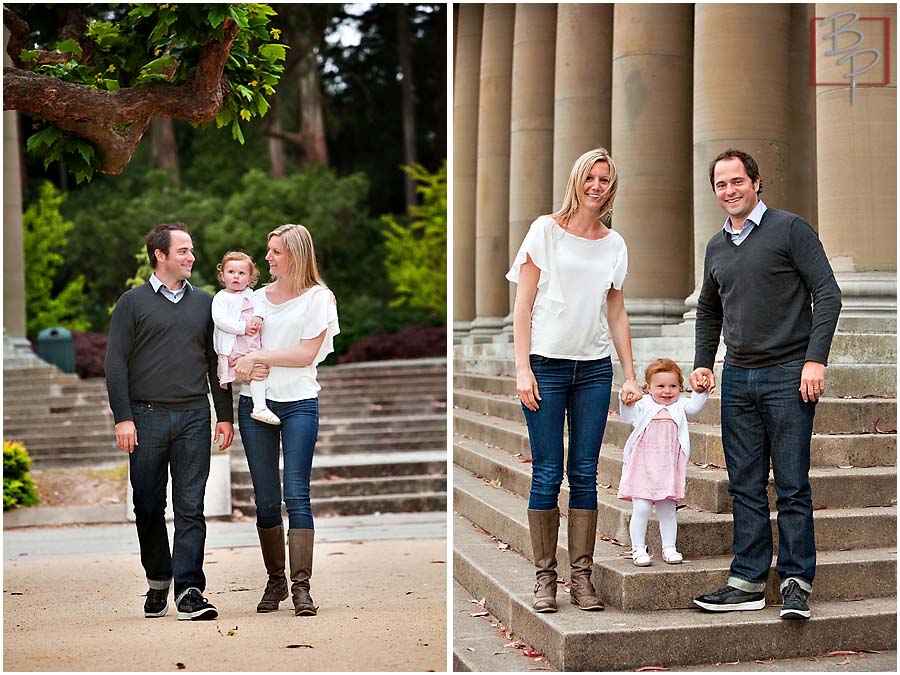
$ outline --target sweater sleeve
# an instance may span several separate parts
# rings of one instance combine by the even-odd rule
[[[220,386],[218,375],[218,356],[215,350],[213,335],[214,323],[210,315],[207,328],[206,352],[208,367],[208,378],[217,422],[233,422],[234,417],[233,410],[233,396],[232,387],[230,383],[225,387]]]
[[[708,392],[699,393],[693,390],[692,389],[690,399],[684,403],[684,412],[688,415],[694,415],[700,412],[704,406],[708,398],[709,394]]]
[[[826,364],[842,306],[840,289],[837,283],[823,247],[816,233],[809,224],[798,217],[793,223],[789,242],[792,259],[797,270],[812,295],[813,309],[809,343],[806,354],[806,360]]]
[[[246,328],[246,323],[240,319],[240,311],[236,320],[229,313],[231,306],[228,298],[223,295],[226,291],[221,291],[213,297],[212,306],[212,318],[216,328],[224,332],[237,335],[244,335]]]
[[[723,320],[723,309],[718,285],[711,274],[710,264],[712,240],[707,246],[704,264],[704,275],[697,306],[695,328],[695,347],[694,368],[702,367],[713,368],[722,328]]]
[[[116,305],[111,316],[105,360],[106,384],[109,402],[116,423],[133,419],[130,403],[128,367],[129,358],[133,347],[134,331],[134,324],[131,304],[127,295],[122,295]]]

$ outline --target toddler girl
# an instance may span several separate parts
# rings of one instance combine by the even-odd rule
[[[704,390],[692,392],[690,399],[680,399],[683,380],[679,366],[671,359],[664,358],[653,361],[645,371],[645,389],[650,393],[628,406],[620,398],[620,413],[623,421],[635,426],[625,445],[623,469],[617,498],[632,502],[633,506],[630,527],[633,563],[638,566],[647,566],[652,563],[646,547],[646,531],[652,509],[655,503],[662,541],[662,558],[668,564],[679,564],[684,559],[676,549],[677,524],[675,500],[684,498],[687,465],[690,449],[686,414],[696,414],[701,410],[708,396],[708,385]]]
[[[254,306],[252,289],[259,277],[259,273],[251,258],[242,252],[230,251],[224,255],[217,267],[219,281],[226,287],[214,296],[212,307],[212,316],[214,323],[214,347],[218,357],[218,374],[220,385],[224,388],[236,379],[233,363],[238,358],[261,348],[261,330],[264,317],[263,303]],[[249,386],[253,403],[252,418],[265,423],[279,425],[281,420],[266,405],[266,381],[252,380]]]

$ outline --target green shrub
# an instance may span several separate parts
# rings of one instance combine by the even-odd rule
[[[39,503],[37,491],[34,481],[28,474],[31,464],[30,458],[24,446],[19,442],[3,440],[3,507],[4,511],[22,506],[30,506]]]

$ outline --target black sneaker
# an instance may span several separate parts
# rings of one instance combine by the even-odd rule
[[[191,587],[182,593],[177,601],[178,616],[178,620],[211,620],[217,618],[218,614],[216,608],[203,597],[197,588]]]
[[[694,599],[694,604],[702,609],[714,612],[760,610],[765,607],[765,596],[763,592],[748,592],[728,586],[714,593],[700,596]]]
[[[156,618],[165,616],[168,610],[168,604],[167,600],[169,589],[156,589],[150,588],[147,593],[144,608],[145,618]]]
[[[780,611],[780,618],[790,620],[805,620],[810,618],[811,614],[807,601],[809,593],[800,587],[796,581],[790,580],[783,591],[783,605]]]

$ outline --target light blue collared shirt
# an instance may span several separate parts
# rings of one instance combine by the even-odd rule
[[[172,302],[176,304],[182,299],[187,288],[191,287],[189,282],[185,279],[183,280],[181,288],[173,292],[153,273],[150,278],[149,281],[154,291],[158,293],[161,290],[163,296]]]
[[[756,206],[747,217],[744,222],[743,228],[739,231],[734,229],[732,225],[730,216],[726,218],[724,226],[725,231],[731,235],[732,243],[737,246],[741,244],[748,236],[751,231],[759,224],[767,208],[763,201],[759,200]]]

